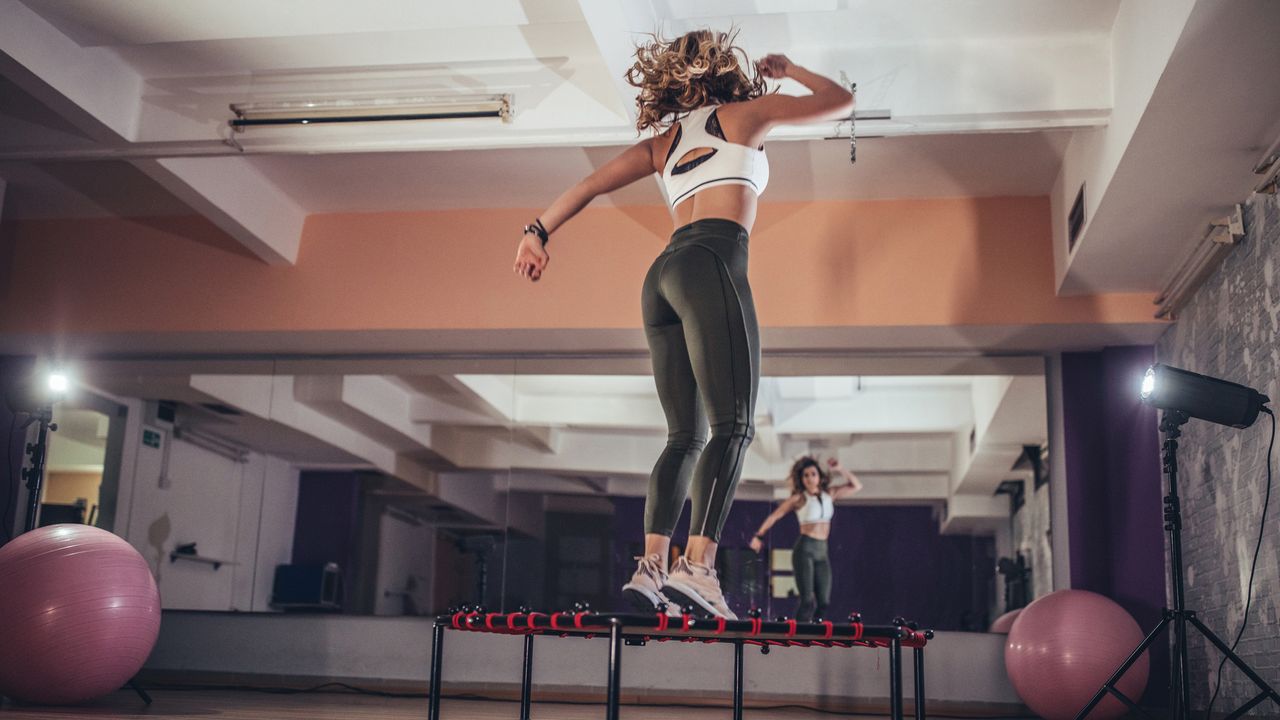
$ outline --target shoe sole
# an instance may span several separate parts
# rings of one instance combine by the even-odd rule
[[[677,583],[668,582],[662,589],[662,593],[671,602],[675,603],[681,608],[693,607],[695,616],[701,617],[727,617],[713,607],[695,591]]]
[[[638,586],[627,584],[622,589],[623,594],[636,610],[642,612],[652,612],[658,610],[660,603],[669,603],[667,599],[658,594]]]
[[[661,611],[658,605],[651,600],[648,595],[640,591],[629,589],[623,591],[623,593],[635,611],[646,614]],[[679,606],[665,597],[660,597],[658,603],[666,605],[666,616],[676,618],[681,617],[681,610]]]

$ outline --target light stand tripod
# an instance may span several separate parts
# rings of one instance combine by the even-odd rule
[[[1187,610],[1184,605],[1184,584],[1181,537],[1181,512],[1177,481],[1177,448],[1182,426],[1189,420],[1188,414],[1177,410],[1165,410],[1159,427],[1164,436],[1162,447],[1163,470],[1169,479],[1169,493],[1164,498],[1165,530],[1169,532],[1174,608],[1164,608],[1162,619],[1076,716],[1076,720],[1083,720],[1109,692],[1131,709],[1149,718],[1153,717],[1115,687],[1121,678],[1172,622],[1173,628],[1173,651],[1171,655],[1170,717],[1179,720],[1190,720],[1190,694],[1187,655],[1187,626],[1188,622],[1216,647],[1262,691],[1228,716],[1228,720],[1234,720],[1269,698],[1280,707],[1280,695],[1273,689],[1223,641],[1198,619],[1194,610]]]
[[[36,443],[28,443],[25,449],[31,460],[31,467],[22,471],[22,479],[26,481],[27,493],[27,506],[25,515],[24,532],[29,532],[36,529],[41,499],[47,444],[48,431],[56,432],[58,428],[57,424],[52,422],[53,409],[50,404],[38,408],[31,412],[28,418],[21,426],[24,430],[33,423],[40,423]]]

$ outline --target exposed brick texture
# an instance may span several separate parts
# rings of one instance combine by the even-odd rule
[[[1254,426],[1243,431],[1192,419],[1186,426],[1179,450],[1180,488],[1184,498],[1184,550],[1187,585],[1186,602],[1210,628],[1230,643],[1241,627],[1251,560],[1257,540],[1267,482],[1266,460],[1272,420],[1263,415]],[[1253,196],[1243,212],[1247,236],[1201,287],[1157,345],[1157,356],[1163,363],[1247,385],[1280,400],[1280,203],[1274,195]],[[1273,686],[1280,683],[1280,494],[1274,489],[1253,588],[1249,625],[1237,651]],[[1189,647],[1193,706],[1205,708],[1221,655],[1194,633]],[[1223,672],[1222,689],[1214,710],[1229,710],[1252,698],[1257,692],[1247,678],[1228,664]],[[1270,717],[1280,712],[1273,705],[1265,710]]]

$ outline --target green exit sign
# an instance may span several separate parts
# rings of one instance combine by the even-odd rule
[[[159,449],[161,446],[161,433],[157,431],[148,429],[144,429],[142,439],[144,445],[151,448]]]

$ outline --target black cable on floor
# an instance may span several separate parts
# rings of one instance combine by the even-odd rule
[[[1276,416],[1270,409],[1263,407],[1262,411],[1267,413],[1271,419],[1271,436],[1267,456],[1267,484],[1259,529],[1257,542],[1253,556],[1249,578],[1247,585],[1246,602],[1241,626],[1230,648],[1233,654],[1248,625],[1255,571],[1262,543],[1271,492],[1272,482],[1271,460],[1276,436]],[[1217,670],[1214,691],[1205,714],[1206,720],[1212,719],[1212,710],[1221,687],[1222,671],[1228,657],[1224,655]]]

